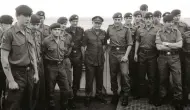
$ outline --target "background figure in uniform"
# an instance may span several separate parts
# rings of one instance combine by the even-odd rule
[[[34,42],[31,35],[31,31],[32,30],[27,27],[29,23],[30,17],[32,13],[32,9],[29,7],[25,5],[21,5],[16,8],[16,13],[17,23],[6,31],[3,35],[1,47],[1,61],[3,66],[4,72],[7,78],[9,86],[7,99],[6,100],[6,110],[21,110],[19,109],[26,110],[31,110],[32,108],[32,98],[33,84],[38,82],[39,78],[38,74],[36,58],[34,48]]]
[[[142,27],[144,27],[144,21],[143,23],[142,13],[139,11],[135,11],[133,15],[134,17],[134,21],[133,25],[136,29],[136,33],[138,29]]]
[[[137,94],[137,83],[138,85],[137,81],[138,83],[137,74],[138,72],[136,68],[138,65],[138,63],[134,61],[135,45],[135,38],[137,29],[132,23],[132,13],[126,13],[124,16],[124,18],[125,22],[124,27],[129,28],[131,32],[133,43],[133,45],[129,55],[129,71],[130,79],[131,85],[130,83],[131,87],[131,92],[132,96],[136,96]],[[141,18],[141,15],[140,16]]]
[[[72,40],[71,40],[73,43],[72,50],[70,56],[71,63],[73,68],[73,89],[74,99],[76,98],[77,94],[77,92],[80,88],[80,83],[82,71],[82,62],[83,58],[82,53],[83,49],[82,51],[82,40],[84,33],[84,29],[78,26],[79,19],[78,15],[72,15],[69,19],[71,26],[67,28],[66,27],[66,32],[67,32],[72,36]]]
[[[118,86],[117,77],[118,73],[121,73],[121,90],[123,91],[122,102],[122,106],[127,106],[128,104],[128,98],[130,91],[130,84],[129,79],[130,81],[129,74],[128,65],[129,61],[128,60],[128,56],[130,52],[131,48],[133,44],[133,39],[132,41],[131,33],[130,29],[123,26],[122,21],[122,14],[120,13],[115,13],[113,16],[114,24],[109,26],[107,30],[107,34],[106,39],[111,41],[110,42],[111,49],[109,53],[110,74],[111,78],[111,89],[113,92],[112,103],[117,105],[119,97],[118,94]]]
[[[6,93],[5,95],[6,87],[6,77],[3,70],[1,62],[0,63],[0,110],[4,108],[5,97]],[[0,36],[0,45],[1,43],[1,42],[3,35],[4,32],[11,27],[13,20],[12,16],[8,15],[2,15],[0,18],[0,29],[1,27]]]
[[[173,99],[173,103],[176,109],[177,110],[183,110],[182,105],[181,107],[182,93],[181,72],[181,65],[179,55],[179,49],[182,48],[182,38],[181,34],[179,30],[173,27],[173,22],[172,24],[173,18],[173,16],[172,15],[168,15],[163,18],[164,26],[161,30],[158,31],[156,38],[156,46],[159,51],[158,63],[159,75],[159,83],[160,87],[159,94],[159,98],[158,105],[164,104],[162,103],[165,102],[165,98],[167,94],[167,91],[169,80],[168,81],[170,74],[172,75],[173,87],[173,91],[174,95]]]
[[[58,22],[61,26],[61,35],[65,40],[66,44],[67,43],[66,47],[67,45],[66,49],[67,51],[65,55],[64,62],[65,67],[66,71],[69,84],[71,95],[68,100],[68,104],[69,108],[73,109],[76,108],[76,104],[75,106],[73,98],[74,96],[73,97],[72,82],[72,71],[71,62],[69,58],[69,56],[72,50],[72,46],[73,44],[71,40],[72,40],[71,34],[70,36],[65,30],[67,25],[68,19],[65,17],[61,17],[57,20],[57,24]]]
[[[103,21],[104,21],[102,17],[98,16],[96,16],[92,18],[92,22],[93,26],[92,28],[85,31],[83,39],[83,47],[85,51],[85,53],[83,53],[85,57],[86,75],[86,84],[85,88],[86,96],[84,105],[88,107],[90,104],[93,91],[93,86],[94,76],[96,80],[96,94],[95,98],[99,101],[103,103],[104,103],[108,102],[103,98],[102,88],[103,90],[103,73],[104,65],[105,57],[104,59],[105,45],[105,39],[106,33],[104,30],[100,29]]]
[[[146,4],[142,4],[140,7],[140,11],[142,15],[143,18],[145,17],[145,15],[148,11],[148,5]],[[144,19],[143,19],[143,20],[144,20]]]
[[[183,45],[182,49],[180,51],[180,55],[181,65],[184,65],[181,67],[182,71],[181,69],[182,73],[182,79],[183,91],[183,95],[184,103],[187,103],[188,93],[188,89],[189,89],[187,85],[187,84],[189,80],[188,77],[189,79],[188,72],[186,75],[186,69],[188,69],[188,60],[186,56],[187,55],[186,52],[188,51],[186,47],[184,46],[187,46],[185,42],[187,41],[185,34],[185,32],[190,31],[190,27],[185,23],[181,21],[180,22],[181,15],[181,11],[177,9],[173,10],[172,10],[171,14],[172,14],[174,18],[173,17],[174,27],[176,28],[180,31],[183,39],[183,43],[186,45]]]
[[[146,73],[148,77],[149,92],[149,96],[148,96],[150,105],[155,103],[156,84],[157,63],[157,51],[155,42],[156,36],[156,34],[159,29],[153,25],[153,15],[151,12],[147,12],[144,18],[145,20],[145,27],[143,28],[138,29],[136,37],[135,55],[134,58],[136,62],[139,62],[139,69],[138,78],[139,82],[138,87],[138,98],[144,97],[147,93],[145,86],[146,78]],[[139,54],[138,52],[139,50]]]
[[[56,83],[57,83],[60,89],[60,97],[61,103],[60,101],[61,110],[67,110],[67,105],[68,99],[70,95],[69,88],[69,83],[67,78],[67,74],[65,70],[65,66],[63,61],[65,56],[67,44],[63,36],[61,36],[61,27],[59,23],[54,23],[50,26],[51,34],[52,35],[50,35],[44,39],[43,44],[44,59],[45,59],[47,63],[45,68],[47,68],[47,77],[46,77],[48,89],[48,110],[55,110],[55,102],[54,95],[55,95],[54,91]]]
[[[38,30],[40,25],[40,17],[38,15],[34,14],[31,16],[30,25],[30,26],[32,30],[32,36],[34,41],[35,47],[36,56],[37,60],[37,63],[39,75],[39,81],[34,87],[34,95],[33,93],[34,107],[33,105],[34,110],[44,110],[46,106],[45,105],[45,91],[46,93],[45,88],[45,83],[44,68],[43,64],[42,49],[42,33]]]
[[[162,13],[161,12],[157,10],[157,12],[156,10],[153,14],[153,22],[154,26],[161,28],[163,27],[163,23],[162,25],[160,21],[162,17]]]
[[[46,37],[50,35],[50,31],[49,26],[44,24],[45,16],[45,12],[43,11],[39,11],[35,14],[39,15],[40,19],[40,26],[39,30],[41,31],[43,36],[42,35],[43,39],[42,40]]]

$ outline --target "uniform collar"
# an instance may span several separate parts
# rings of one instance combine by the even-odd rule
[[[122,24],[116,27],[113,23],[113,28],[117,30],[122,30],[123,29],[123,25]]]
[[[163,32],[167,32],[167,30],[164,26],[163,28]],[[174,32],[174,28],[173,29],[172,27],[171,32]]]
[[[15,30],[16,34],[18,32],[22,32],[20,28],[17,23],[14,24]],[[26,32],[29,32],[29,30],[27,26],[25,29]]]
[[[56,40],[52,34],[50,36],[50,40],[52,41],[56,41]],[[60,36],[59,37],[60,40],[64,40],[64,38]]]
[[[151,29],[156,27],[152,24],[150,28]],[[147,26],[145,24],[144,29],[147,29]]]
[[[130,24],[125,24],[122,26],[129,28],[133,27],[132,26],[131,22]]]

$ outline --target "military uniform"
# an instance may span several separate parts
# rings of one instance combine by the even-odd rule
[[[73,92],[75,96],[77,92],[80,88],[80,81],[82,73],[82,54],[81,49],[82,43],[82,39],[84,35],[84,29],[80,27],[68,27],[67,29],[66,27],[66,32],[67,32],[72,36],[72,40],[71,40],[73,43],[72,50],[70,56],[69,55],[73,69]],[[78,17],[76,14],[75,16],[71,16],[69,20],[72,21],[74,19],[78,19]]]
[[[59,41],[57,44],[55,39],[52,33],[51,35],[50,35],[44,39],[43,43],[44,59],[46,60],[45,62],[47,63],[45,68],[47,68],[47,74],[46,79],[47,77],[48,95],[48,101],[49,99],[48,108],[50,110],[55,110],[55,102],[54,97],[55,93],[54,92],[55,85],[57,82],[60,89],[61,109],[65,110],[67,107],[67,103],[68,99],[70,96],[69,87],[69,83],[67,78],[67,74],[65,70],[64,62],[63,61],[65,56],[66,48],[67,43],[65,43],[65,39],[63,37],[59,36]],[[58,23],[53,23],[50,27],[52,28],[50,29],[59,28],[60,28],[60,24]]]
[[[110,44],[111,49],[109,53],[109,63],[110,67],[111,85],[111,90],[112,90],[114,95],[112,99],[112,101],[116,100],[115,97],[117,97],[118,87],[117,76],[120,71],[121,73],[121,90],[123,91],[124,99],[122,103],[126,103],[121,105],[127,105],[128,103],[128,98],[130,90],[130,82],[129,84],[130,77],[129,79],[128,64],[130,62],[126,61],[126,62],[121,61],[122,57],[124,57],[128,46],[132,46],[133,45],[133,41],[131,36],[131,32],[129,28],[127,28],[122,25],[120,25],[117,27],[114,25],[109,25],[109,26],[107,30],[107,34],[106,39],[110,39]],[[113,17],[114,18],[121,18],[121,13],[115,13]]]
[[[8,94],[6,104],[6,110],[14,109],[15,110],[20,109],[21,106],[23,109],[24,110],[29,110],[32,108],[31,103],[32,94],[33,86],[33,72],[31,64],[33,60],[32,55],[32,49],[34,49],[34,42],[31,36],[31,30],[28,28],[27,27],[25,33],[22,33],[17,24],[16,24],[6,31],[2,39],[1,49],[3,49],[9,51],[10,51],[9,58],[9,62],[11,66],[12,76],[13,74],[14,79],[17,83],[19,87],[19,90],[13,91],[15,90],[8,90]],[[24,96],[24,100],[23,98]]]
[[[182,98],[182,92],[181,75],[181,66],[180,62],[179,53],[178,49],[171,49],[170,51],[166,51],[162,50],[159,52],[158,63],[159,74],[160,80],[160,97],[163,98],[166,96],[167,92],[167,88],[168,84],[169,74],[173,75],[172,76],[173,84],[174,90],[173,88],[174,96],[174,100],[181,100]],[[157,34],[156,39],[156,44],[162,44],[162,42],[167,42],[174,43],[182,40],[181,34],[178,29],[174,28],[173,28],[171,32],[171,33],[166,32],[164,29],[160,30]]]

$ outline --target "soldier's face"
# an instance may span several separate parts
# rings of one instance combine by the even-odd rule
[[[61,32],[61,29],[59,28],[56,28],[52,29],[52,34],[57,37],[60,36]]]
[[[161,17],[155,17],[153,18],[154,22],[159,23],[161,19]]]
[[[151,25],[153,21],[153,18],[145,18],[145,24],[147,25]]]
[[[70,22],[70,23],[72,27],[76,27],[78,24],[78,20],[73,20],[71,21]]]
[[[34,30],[35,30],[39,29],[40,25],[40,23],[35,23],[37,24],[31,24],[31,28]]]
[[[132,22],[132,17],[126,17],[125,19],[125,23],[127,23],[127,24]]]
[[[142,16],[141,15],[137,15],[135,18],[136,23],[137,22],[141,22],[142,18]]]
[[[164,25],[164,27],[169,29],[172,28],[173,24],[173,22],[165,22]]]
[[[122,22],[122,18],[116,18],[112,19],[114,20],[114,25],[119,26]]]
[[[17,19],[19,24],[24,26],[28,26],[30,22],[31,16],[30,16],[21,15],[17,16]]]
[[[174,22],[178,22],[180,20],[181,16],[181,14],[179,14],[173,17]]]
[[[100,29],[102,24],[101,22],[92,22],[94,30],[95,29]]]
[[[1,25],[4,31],[5,30],[6,30],[10,28],[11,26],[11,24],[3,24]]]
[[[39,16],[40,18],[40,23],[43,24],[45,19],[45,17],[43,16]]]
[[[148,11],[148,9],[146,10],[141,10],[141,11],[143,18]]]
[[[62,30],[65,30],[67,25],[67,23],[62,23],[64,24],[60,24]]]

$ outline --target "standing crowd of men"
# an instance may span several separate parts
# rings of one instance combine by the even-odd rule
[[[190,27],[185,23],[180,21],[181,11],[177,9],[163,14],[159,11],[155,11],[154,13],[148,12],[148,5],[142,4],[139,11],[135,11],[134,14],[130,13],[125,13],[124,18],[120,12],[113,14],[113,24],[109,25],[107,31],[100,29],[104,19],[100,16],[94,16],[92,19],[92,28],[85,30],[78,26],[79,19],[79,15],[72,15],[69,19],[71,26],[67,28],[68,19],[65,17],[61,17],[54,23],[49,26],[44,24],[45,14],[43,11],[39,11],[34,15],[32,9],[25,5],[21,5],[16,8],[16,16],[17,22],[13,25],[13,18],[7,14],[0,17],[1,58],[0,79],[1,109],[10,110],[55,110],[56,106],[55,98],[55,86],[57,82],[60,89],[60,110],[75,109],[76,107],[74,103],[77,96],[77,93],[80,88],[80,82],[82,71],[83,60],[86,68],[86,84],[85,89],[86,95],[84,105],[89,107],[92,99],[93,85],[93,79],[96,78],[96,93],[95,98],[102,103],[106,104],[107,102],[102,91],[103,87],[103,72],[105,59],[104,56],[106,49],[110,48],[109,55],[109,62],[111,82],[111,89],[113,93],[111,103],[117,105],[120,96],[121,96],[122,106],[127,106],[129,95],[132,95],[136,99],[148,97],[149,103],[154,105],[159,106],[168,102],[168,97],[172,95],[172,103],[177,110],[182,110],[183,106],[190,103]],[[121,91],[119,95],[118,91],[117,74],[121,74]],[[163,25],[160,21],[163,16]],[[122,25],[122,19],[126,21]],[[134,19],[134,23],[132,25],[132,19]],[[6,79],[8,87],[6,89]],[[72,67],[73,69],[73,77],[72,74]]]

